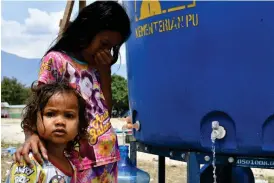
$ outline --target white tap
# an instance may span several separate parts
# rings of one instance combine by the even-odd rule
[[[213,121],[212,123],[212,127],[211,140],[215,141],[217,139],[222,139],[224,138],[226,134],[226,129],[225,131],[224,127],[220,126],[218,121]]]

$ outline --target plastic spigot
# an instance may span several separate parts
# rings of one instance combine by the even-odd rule
[[[226,131],[223,126],[220,126],[218,121],[213,121],[212,124],[212,128],[211,139],[215,141],[217,139],[223,139],[225,137],[226,133]]]

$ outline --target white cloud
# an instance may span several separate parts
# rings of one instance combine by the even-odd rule
[[[15,21],[5,20],[1,17],[2,23],[2,42],[1,46],[4,51],[26,58],[41,58],[52,42],[56,37],[58,32],[59,22],[62,16],[63,11],[59,12],[53,12],[49,13],[36,9],[28,9],[29,15],[30,16],[25,19],[24,23],[20,23]]]
[[[28,10],[29,16],[25,19],[24,23],[20,23],[15,21],[5,20],[1,17],[2,23],[2,31],[1,35],[2,37],[2,41],[1,45],[3,51],[14,54],[21,57],[28,58],[41,58],[49,47],[56,37],[58,33],[59,27],[59,22],[63,15],[63,11],[57,12],[50,12],[42,11],[38,9],[33,9],[29,8]],[[125,45],[123,45],[120,51],[121,59],[121,63],[119,60],[118,63],[125,64]]]
[[[41,11],[37,9],[28,9],[29,15],[30,15],[25,21],[25,25],[27,29],[27,32],[33,33],[32,32],[36,33],[36,30],[39,34],[39,32],[52,33],[56,34],[58,32],[60,19],[61,19],[63,15],[63,11],[59,12],[54,12],[48,13],[44,11]]]

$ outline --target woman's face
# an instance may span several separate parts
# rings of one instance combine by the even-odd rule
[[[86,77],[80,81],[80,83],[81,91],[82,91],[84,95],[83,97],[86,99],[90,98],[92,94],[92,86],[93,86],[90,80],[88,80],[90,79]]]
[[[122,37],[120,33],[119,32],[111,31],[103,31],[99,33],[98,33],[88,47],[88,48],[84,49],[82,54],[83,54],[84,59],[88,61],[90,64],[94,59],[95,54],[99,51],[106,50],[107,50],[111,51],[113,47],[117,46],[118,45],[122,42]]]

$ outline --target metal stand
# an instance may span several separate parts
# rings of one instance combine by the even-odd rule
[[[136,142],[130,142],[130,159],[134,166],[138,165],[137,164],[137,155]]]
[[[200,181],[200,165],[195,152],[191,152],[188,157],[187,164],[187,183],[199,183]]]
[[[158,162],[158,182],[161,183],[165,183],[165,157],[163,156],[159,156],[158,159],[159,157]]]
[[[136,155],[136,151],[157,155],[159,156],[158,169],[158,177],[159,183],[165,183],[165,156],[175,160],[187,162],[187,183],[209,182],[207,176],[202,176],[202,169],[200,169],[200,164],[205,164],[205,168],[212,164],[212,153],[188,152],[176,149],[172,149],[168,147],[157,147],[145,144],[137,141],[133,137],[129,137],[126,139],[130,144],[130,157],[132,162],[136,165],[137,160]],[[228,177],[221,178],[216,182],[232,182],[231,175],[232,175],[231,170],[234,167],[262,168],[269,169],[274,169],[274,158],[270,157],[269,158],[251,157],[232,156],[216,155],[216,165],[220,167],[224,167],[223,169],[222,175],[226,175]],[[245,183],[244,181],[240,183]],[[212,171],[209,172],[212,173]]]

